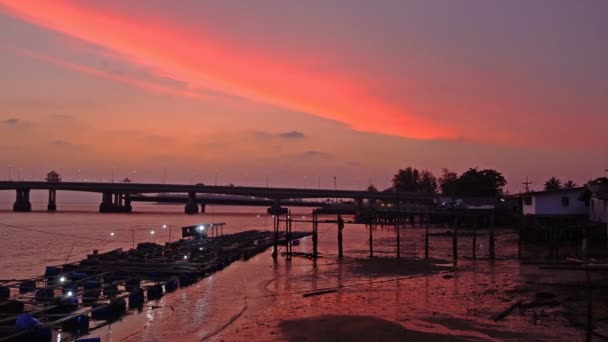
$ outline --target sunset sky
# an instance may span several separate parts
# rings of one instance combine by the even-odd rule
[[[61,170],[65,179],[110,180],[112,169],[117,178],[127,176],[141,182],[160,182],[165,171],[167,182],[225,184],[282,186],[308,187],[332,187],[336,175],[338,187],[360,189],[372,182],[381,188],[388,187],[392,174],[400,167],[413,166],[440,174],[442,167],[461,172],[469,167],[496,168],[507,177],[510,192],[520,191],[527,175],[537,189],[550,176],[582,182],[604,175],[608,165],[608,0],[534,0],[493,1],[481,0],[388,0],[226,1],[0,0],[0,178],[16,177],[19,168],[26,179],[40,179],[51,169]]]

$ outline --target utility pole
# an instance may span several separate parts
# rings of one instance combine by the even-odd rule
[[[530,192],[530,188],[528,187],[533,183],[528,180],[528,178],[527,176],[525,182],[522,182],[522,183],[525,187],[525,192],[528,193]]]

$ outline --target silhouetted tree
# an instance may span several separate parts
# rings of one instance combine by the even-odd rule
[[[427,170],[422,170],[420,173],[420,177],[418,183],[418,192],[431,193],[435,193],[437,190],[438,186],[436,177],[429,171]]]
[[[456,172],[449,171],[446,167],[445,169],[444,167],[442,176],[439,178],[439,182],[440,188],[442,193],[450,195],[456,193],[458,184],[457,185],[458,176]]]
[[[419,172],[416,168],[409,167],[405,169],[399,169],[399,171],[394,175],[393,180],[393,187],[396,191],[415,192],[418,190]]]
[[[574,181],[570,180],[569,180],[563,184],[563,187],[566,188],[571,188],[569,189],[577,187],[577,185]]]
[[[557,190],[561,188],[561,181],[555,177],[551,177],[550,179],[545,182],[544,189],[547,190]]]
[[[372,184],[371,184],[367,187],[367,191],[370,192],[378,192],[378,189]],[[368,203],[371,205],[373,205],[375,204],[377,200],[375,199],[368,199]]]
[[[497,197],[502,195],[504,186],[507,184],[506,180],[500,172],[492,169],[488,169],[480,170],[476,168],[471,168],[458,177],[452,172],[444,169],[444,176],[440,179],[442,191],[445,195],[475,197]]]
[[[426,170],[419,171],[417,168],[408,167],[408,168],[399,170],[393,177],[393,185],[392,189],[395,191],[412,192],[417,192],[434,193],[437,189],[437,181],[434,175],[430,171]]]

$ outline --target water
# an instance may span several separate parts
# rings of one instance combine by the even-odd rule
[[[539,274],[523,268],[515,261],[517,250],[515,235],[509,231],[497,231],[497,256],[505,260],[490,267],[486,261],[474,262],[463,260],[459,263],[462,271],[448,283],[439,275],[418,277],[426,272],[415,261],[424,257],[424,229],[407,227],[401,230],[401,256],[415,262],[402,265],[360,265],[358,258],[367,259],[369,231],[363,226],[347,224],[344,231],[345,261],[337,262],[337,232],[334,224],[321,224],[319,228],[319,246],[322,257],[315,268],[309,259],[295,258],[289,263],[281,259],[274,263],[269,250],[245,262],[237,262],[190,287],[179,290],[145,306],[141,313],[132,312],[120,321],[91,331],[93,336],[101,336],[103,341],[232,340],[281,340],[285,337],[277,330],[284,320],[328,314],[365,314],[398,322],[417,330],[433,329],[454,335],[460,334],[459,321],[453,325],[438,322],[438,317],[450,316],[454,319],[472,319],[467,310],[477,307],[483,317],[505,304],[495,296],[478,296],[486,286],[515,286],[522,278],[535,279]],[[272,219],[264,214],[265,208],[221,207],[207,207],[208,213],[193,216],[183,215],[182,206],[137,205],[132,214],[98,214],[96,205],[61,205],[56,213],[38,212],[26,213],[0,212],[0,228],[3,238],[0,250],[0,279],[21,279],[42,275],[45,266],[80,260],[95,249],[102,252],[118,248],[131,248],[134,242],[163,242],[180,237],[181,226],[225,221],[224,234],[252,229],[272,230]],[[394,228],[374,229],[374,256],[394,258],[396,246]],[[437,264],[450,263],[452,241],[450,237],[430,237],[430,257],[438,259]],[[510,333],[525,329],[541,332],[526,321],[517,320],[500,327]],[[337,293],[303,299],[302,293],[336,286],[345,288]],[[465,258],[472,254],[472,237],[460,237],[459,242],[460,257]],[[477,239],[476,251],[479,258],[487,257],[487,237],[483,232]],[[491,336],[486,325],[473,320],[470,326],[482,339]],[[293,249],[297,252],[311,252],[312,244],[309,236]],[[295,218],[310,218],[310,209],[292,208]],[[311,223],[294,223],[293,230],[311,231]],[[430,232],[445,232],[449,228],[433,228]],[[413,278],[394,281],[400,275]]]

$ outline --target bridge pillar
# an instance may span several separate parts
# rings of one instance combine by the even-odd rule
[[[192,192],[191,191],[188,195],[189,199],[188,202],[185,207],[185,213],[191,215],[197,214],[199,212],[199,208],[196,199],[196,193]]]
[[[112,201],[113,194],[110,192],[103,192],[102,197],[102,202],[100,205],[99,209],[100,213],[109,213],[114,211],[113,208],[113,199]]]
[[[56,203],[56,190],[52,189],[54,190],[49,190],[49,196],[47,208],[48,211],[56,211],[57,208]]]
[[[31,204],[29,199],[30,189],[17,189],[16,192],[16,200],[13,206],[13,211],[18,212],[30,212],[31,210]]]
[[[102,202],[99,209],[100,213],[131,213],[132,211],[131,199],[129,193],[120,193],[104,192],[102,195]]]
[[[122,207],[124,212],[130,213],[132,212],[132,208],[130,194],[126,193],[124,194],[123,195],[124,203]]]
[[[201,203],[201,213],[205,213],[206,211],[206,207],[205,203]]]

